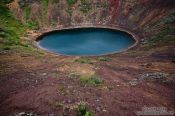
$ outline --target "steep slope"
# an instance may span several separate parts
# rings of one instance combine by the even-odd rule
[[[24,24],[33,29],[44,29],[49,28],[50,30],[63,27],[67,27],[77,25],[85,26],[88,25],[108,25],[112,26],[125,28],[139,35],[142,39],[147,38],[145,39],[151,38],[153,34],[160,32],[168,27],[172,28],[174,24],[175,16],[174,14],[175,10],[175,2],[172,0],[156,0],[152,1],[148,0],[94,0],[79,0],[72,2],[74,3],[69,3],[69,1],[63,0],[23,0],[15,0],[13,3],[9,4],[9,7],[13,13],[15,17],[19,20]],[[171,21],[167,21],[167,17],[171,18]]]

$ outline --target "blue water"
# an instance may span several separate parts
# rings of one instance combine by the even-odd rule
[[[49,33],[42,38],[42,39],[38,41],[40,47],[41,47],[47,50],[58,54],[69,55],[77,56],[90,55],[102,55],[112,53],[116,53],[128,48],[128,47],[132,46],[135,42],[135,40],[128,34],[123,32],[110,29],[98,28],[80,28],[78,29],[71,29],[58,31],[50,33]]]

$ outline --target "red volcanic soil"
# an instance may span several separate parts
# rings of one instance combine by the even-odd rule
[[[72,62],[75,57],[56,56],[49,54],[43,56],[39,56],[31,54],[21,53],[2,53],[0,56],[0,112],[1,116],[8,116],[21,113],[19,112],[32,112],[40,116],[47,116],[53,114],[56,116],[75,116],[77,112],[76,107],[78,103],[85,103],[88,108],[97,116],[135,116],[137,111],[141,111],[143,107],[166,107],[170,111],[175,111],[175,71],[175,65],[171,60],[173,53],[172,49],[166,48],[165,50],[143,51],[130,51],[120,54],[110,55],[111,61],[99,61],[97,57],[90,57],[90,59],[94,61],[93,64],[84,64]],[[97,86],[89,85],[82,83],[78,78],[71,78],[70,73],[71,70],[75,70],[76,68],[80,71],[88,71],[91,69],[104,80],[104,84]],[[152,74],[155,76],[147,76]]]
[[[112,23],[115,22],[116,18],[117,15],[119,11],[118,10],[120,2],[120,0],[109,0],[110,6],[111,15],[112,17],[111,21]]]

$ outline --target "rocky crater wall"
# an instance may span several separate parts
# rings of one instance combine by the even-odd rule
[[[65,27],[70,27],[79,25],[80,26],[96,25],[109,26],[119,27],[127,29],[143,37],[146,37],[153,34],[157,33],[165,28],[165,23],[161,23],[163,19],[170,16],[171,14],[175,12],[175,4],[174,0],[72,0],[74,2],[69,2],[70,0],[16,0],[8,5],[11,10],[17,19],[21,21],[23,24],[31,26],[32,29],[41,30],[46,30],[59,29]]]

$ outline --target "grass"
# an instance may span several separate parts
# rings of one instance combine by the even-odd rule
[[[49,0],[42,0],[42,4],[44,7],[44,9],[47,9],[49,2]]]
[[[80,78],[81,75],[77,73],[70,73],[70,77],[73,78]]]
[[[56,108],[66,108],[74,110],[75,109],[77,113],[76,116],[94,116],[93,112],[90,111],[87,107],[85,102],[81,102],[73,104],[66,104],[62,102],[58,101],[56,101],[54,105],[55,105]]]
[[[77,114],[77,116],[93,116],[93,113],[90,111],[88,109],[84,104],[80,104],[78,107]]]
[[[92,9],[90,3],[86,0],[81,0],[80,8],[80,12],[81,11],[84,13],[86,13]]]
[[[20,53],[22,53],[27,54],[25,53],[35,54],[35,56],[37,52],[38,53],[36,49],[31,46],[30,44],[22,42],[21,41],[20,37],[23,37],[25,34],[26,30],[30,28],[34,28],[35,26],[35,24],[31,23],[27,23],[29,24],[28,26],[24,25],[15,18],[14,17],[6,6],[2,5],[0,5],[0,37],[0,51],[7,50],[12,50],[16,52],[20,51]],[[39,54],[36,55],[39,56],[43,56],[43,53],[40,54],[40,51]],[[29,11],[25,11],[28,12],[26,15],[29,13],[30,15]]]
[[[68,7],[66,10],[67,14],[68,13],[71,17],[73,12],[72,7]]]
[[[35,24],[27,23],[29,24],[28,26],[24,25],[17,20],[11,13],[7,7],[1,4],[0,7],[0,40],[0,51],[6,51],[13,50],[14,53],[20,53],[22,55],[34,55],[39,58],[45,56],[45,53],[41,52],[39,52],[29,44],[27,43],[21,42],[20,36],[21,37],[23,37],[26,31],[26,29],[30,28],[34,28],[35,26]]]
[[[172,34],[175,33],[175,29],[173,28],[169,28],[169,27],[165,29],[154,36],[152,38],[148,39],[146,47],[147,45],[148,48],[152,48],[157,46],[158,45],[171,44],[175,44],[175,36]]]
[[[89,85],[98,86],[103,84],[104,82],[104,81],[100,76],[93,74],[81,74],[74,72],[75,73],[70,73],[69,76],[70,78],[79,79],[81,83],[86,84],[84,85]]]
[[[76,3],[78,1],[76,0],[67,0],[68,5],[72,5]]]
[[[24,17],[27,22],[30,18],[31,11],[31,7],[29,6],[25,6],[23,9],[24,13]]]
[[[100,57],[99,56],[98,61],[107,62],[113,60],[111,58],[107,57]]]
[[[10,50],[12,48],[9,46],[3,46],[2,49],[5,50]]]
[[[153,31],[151,29],[156,29],[157,29],[163,26],[162,30],[150,38],[149,37],[147,42],[146,40],[146,47],[148,48],[152,48],[157,46],[158,45],[162,45],[171,44],[169,45],[173,44],[171,45],[175,44],[175,38],[174,34],[175,32],[175,28],[172,26],[170,26],[174,23],[175,19],[175,10],[172,10],[170,13],[165,16],[155,23],[151,25],[150,25],[146,28],[144,29],[149,32]],[[151,28],[150,30],[150,26]]]
[[[96,75],[82,75],[78,73],[70,73],[69,77],[70,76],[72,78],[79,79],[81,83],[85,84],[86,85],[98,86],[103,84],[104,83],[104,79],[103,81],[102,78],[100,76]]]
[[[24,35],[26,28],[26,27],[22,25],[19,21],[17,21],[9,11],[8,8],[3,5],[0,5],[0,25],[1,23],[0,28],[0,38],[2,38],[0,45],[1,43],[1,51],[3,47],[4,50],[9,49],[13,46],[19,45],[21,44],[20,39],[20,37]]]
[[[90,76],[80,76],[80,81],[85,84],[90,85],[97,86],[102,85],[104,81],[98,76],[94,75]]]
[[[92,60],[88,58],[77,58],[79,59],[75,59],[74,62],[86,64],[93,64]]]
[[[39,25],[37,21],[35,21],[31,20],[31,7],[29,6],[25,6],[24,8],[23,6],[24,17],[26,22],[25,26],[29,29],[38,29]],[[47,3],[44,2],[43,5],[46,7]],[[44,5],[44,4],[45,4],[46,5]]]
[[[1,0],[0,3],[1,4],[7,4],[13,1],[11,0]]]
[[[28,29],[38,29],[39,27],[39,26],[38,22],[34,21],[28,21],[26,25]]]
[[[42,11],[43,9],[41,18],[43,23],[43,24],[48,25],[48,17],[47,19],[48,14],[48,10],[49,0],[41,0],[41,2],[43,7]]]

